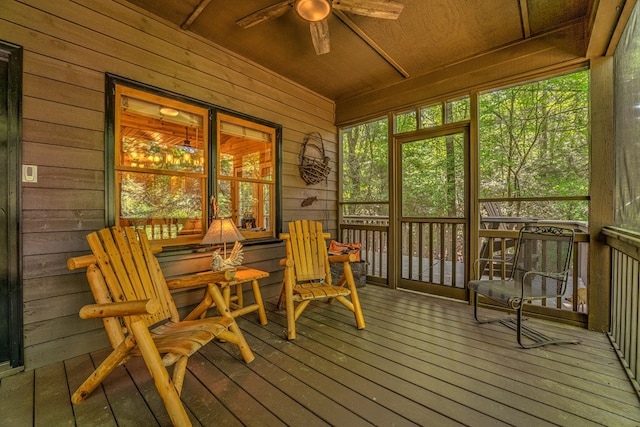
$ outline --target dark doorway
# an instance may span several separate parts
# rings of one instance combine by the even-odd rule
[[[7,370],[23,365],[22,320],[22,299],[19,224],[20,195],[21,127],[22,49],[16,46],[0,42],[0,210],[0,375]]]

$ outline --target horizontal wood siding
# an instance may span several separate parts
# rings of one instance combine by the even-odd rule
[[[336,169],[334,165],[326,182],[308,188],[298,174],[298,156],[305,133],[321,132],[333,166],[337,158],[334,103],[278,75],[121,1],[100,0],[89,2],[30,0],[3,2],[0,17],[0,39],[24,47],[23,128],[22,163],[38,165],[38,183],[23,183],[22,216],[25,366],[30,369],[103,347],[107,342],[100,322],[79,320],[77,313],[82,305],[93,301],[83,273],[69,272],[65,263],[67,258],[88,252],[84,235],[105,225],[105,206],[104,135],[105,73],[110,73],[283,125],[283,220],[305,218],[326,220],[329,229],[336,233]],[[271,276],[263,281],[265,296],[272,296],[278,292],[281,279],[279,260],[285,253],[280,243],[264,246],[247,246],[245,263],[269,271]],[[209,253],[188,254],[167,252],[158,256],[168,275],[187,273],[208,267]],[[199,298],[200,292],[186,292],[175,296],[184,311]],[[309,208],[301,208],[300,203],[309,196],[317,196],[319,201]],[[252,294],[248,291],[246,298],[251,302]]]

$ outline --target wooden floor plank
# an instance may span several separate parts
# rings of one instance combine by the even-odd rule
[[[428,325],[421,332],[438,336],[447,341],[458,343],[476,351],[489,350],[499,357],[506,351],[517,349],[515,353],[509,352],[510,358],[515,357],[518,362],[528,365],[540,365],[547,368],[550,360],[558,360],[562,369],[561,374],[566,368],[566,354],[561,355],[553,350],[562,347],[568,347],[577,349],[577,355],[572,358],[572,366],[592,373],[591,380],[599,380],[604,384],[616,385],[611,381],[618,379],[624,390],[629,390],[628,380],[624,372],[620,372],[619,367],[611,364],[612,347],[609,343],[606,352],[599,352],[593,360],[589,357],[590,353],[588,343],[578,346],[550,346],[537,349],[530,349],[536,351],[521,352],[515,340],[515,335],[511,330],[500,325],[479,325],[472,319],[471,308],[464,306],[467,310],[464,317],[435,317],[431,314],[426,320],[422,312],[411,312],[389,316],[378,311],[372,311],[371,316],[382,320],[386,319],[402,328],[406,328],[413,331],[422,329],[420,325]],[[383,310],[382,302],[377,303],[367,300],[366,306]],[[605,334],[589,333],[590,336],[598,336],[602,341],[606,340]],[[437,309],[438,305],[437,300],[435,305],[429,305],[429,310]],[[579,330],[575,332],[591,332]]]
[[[612,400],[636,406],[638,400],[636,395],[629,389],[627,384],[624,390],[617,388],[610,387],[611,377],[605,382],[594,381],[595,374],[580,367],[568,366],[564,360],[559,367],[534,365],[519,360],[512,354],[493,352],[485,348],[475,347],[471,350],[468,344],[463,344],[444,338],[429,334],[425,331],[403,327],[372,315],[368,317],[369,323],[375,322],[380,329],[398,335],[415,347],[430,351],[432,346],[449,349],[446,353],[446,359],[464,363],[492,374],[505,376],[509,378],[518,378],[522,381],[533,384],[545,391],[570,395],[583,395],[589,404],[604,409],[608,408]],[[611,353],[608,360],[615,361],[615,356]],[[558,361],[552,364],[557,365]],[[516,353],[521,351],[516,349]]]
[[[327,407],[327,402],[319,395],[299,381],[283,372],[268,362],[259,354],[250,365],[241,366],[237,361],[222,357],[215,359],[218,352],[228,350],[228,347],[221,346],[217,349],[213,346],[209,346],[200,352],[210,360],[214,360],[217,366],[223,371],[238,385],[286,425],[299,425],[325,427],[331,424],[323,419],[324,411]],[[350,417],[355,418],[353,414],[343,409],[331,408],[348,423]],[[296,400],[298,393],[305,396],[300,401]]]
[[[68,389],[64,364],[60,362],[43,367],[35,372],[35,394],[34,405],[35,409],[34,422],[35,426],[49,427],[50,426],[75,426],[75,419],[71,408],[68,403],[70,400],[70,394]]]
[[[113,411],[116,421],[119,426],[128,425],[150,425],[148,426],[158,425],[158,422],[146,403],[124,366],[118,366],[114,370],[102,383],[107,399]],[[91,354],[94,364],[98,364],[102,362],[110,352],[111,348]]]
[[[619,425],[634,425],[635,421],[619,414],[625,414],[634,408],[615,400],[592,396],[585,392],[581,393],[557,383],[545,388],[540,387],[536,372],[510,371],[493,373],[483,369],[474,362],[474,358],[470,355],[466,360],[456,361],[448,348],[433,349],[429,350],[418,348],[419,342],[412,343],[405,340],[391,342],[382,335],[379,336],[374,347],[362,343],[346,323],[349,313],[342,309],[344,315],[336,318],[326,317],[334,311],[340,310],[332,308],[310,313],[319,324],[334,325],[346,334],[354,334],[355,345],[371,354],[383,354],[387,351],[394,351],[387,356],[410,369],[433,376],[469,391],[482,390],[482,395],[499,402],[509,402],[509,406],[517,410],[553,423],[556,419],[560,419],[582,425],[615,423]],[[382,349],[378,348],[378,343],[390,344]],[[530,381],[522,380],[527,376]]]
[[[35,385],[34,376],[34,371],[29,371],[2,378],[0,382],[0,417],[7,426],[22,427],[28,427],[33,425],[34,401],[34,389]]]
[[[328,363],[320,359],[315,361],[312,356],[307,356],[309,360],[314,360],[311,365],[302,362],[282,351],[282,347],[292,347],[293,343],[280,342],[277,348],[270,344],[273,336],[261,326],[255,323],[241,321],[242,327],[246,332],[247,338],[251,346],[268,362],[259,366],[250,365],[252,369],[275,385],[279,387],[285,374],[290,377],[286,392],[294,398],[299,404],[312,410],[332,425],[348,421],[347,417],[343,418],[343,411],[350,411],[358,415],[357,424],[361,425],[366,421],[373,424],[404,426],[412,426],[416,425],[398,414],[382,406],[370,397],[361,394],[356,390],[365,390],[370,392],[374,390],[361,387],[357,382],[351,381],[348,387],[333,379],[348,373],[348,368]],[[322,405],[317,404],[324,401]]]
[[[186,373],[181,397],[190,415],[197,419],[198,423],[203,426],[217,426],[238,427],[242,426],[241,422],[212,394],[206,388],[192,372],[189,368]],[[189,362],[189,367],[194,366],[195,361],[191,358]]]
[[[342,387],[354,390],[367,398],[371,403],[384,407],[387,415],[391,420],[388,425],[400,424],[408,421],[421,425],[428,425],[430,421],[434,425],[445,426],[458,424],[429,408],[418,404],[409,397],[402,396],[384,386],[354,372],[349,363],[335,363],[326,359],[299,345],[294,341],[277,347],[286,355],[297,363],[297,365],[282,365],[284,369],[294,371],[301,365],[300,371],[296,375],[304,376],[306,381],[312,381],[318,389],[323,389],[325,393],[341,397]],[[286,337],[286,330],[279,325],[271,324],[264,327],[259,326],[255,323],[247,324],[241,320],[242,327],[258,338],[268,341],[273,333]],[[374,415],[380,413],[380,409],[372,410],[369,405],[353,408],[354,404],[349,399],[339,398],[342,404],[361,414],[366,418],[368,414]],[[316,379],[315,374],[328,377],[324,382]],[[394,418],[387,411],[397,414]],[[324,387],[330,385],[329,389]]]
[[[446,383],[432,384],[426,388],[416,383],[413,372],[399,381],[399,375],[381,369],[377,364],[385,361],[375,355],[365,355],[358,347],[334,339],[322,330],[331,328],[313,323],[307,319],[306,314],[297,321],[302,326],[307,326],[300,328],[301,336],[295,340],[295,344],[326,360],[343,366],[350,371],[377,384],[390,389],[403,396],[416,401],[426,408],[430,408],[442,416],[442,423],[446,419],[452,420],[457,423],[469,425],[479,421],[488,425],[498,424],[498,418],[486,415],[471,407],[461,404],[454,398],[442,393],[442,388],[448,388]],[[285,326],[287,321],[282,313],[270,322],[266,327],[275,327],[275,323]],[[425,381],[433,381],[433,378],[424,378]],[[496,402],[485,402],[493,406]],[[349,365],[344,364],[345,360],[349,360]],[[366,330],[359,333],[367,334]],[[392,360],[389,365],[395,365]]]
[[[347,342],[322,332],[328,326],[313,320],[313,312],[298,319],[299,324],[307,326],[308,330],[301,327],[298,333],[306,336],[341,355],[348,355],[364,364],[376,367],[379,372],[384,372],[404,382],[410,383],[420,389],[422,393],[427,391],[442,396],[452,402],[464,401],[466,406],[473,411],[473,418],[477,421],[479,414],[495,419],[500,419],[512,425],[530,425],[541,421],[538,417],[522,411],[523,408],[508,407],[502,403],[502,399],[514,398],[508,392],[488,384],[458,374],[449,370],[442,370],[427,364],[416,368],[422,362],[405,356],[400,352],[386,348],[372,341],[367,341],[369,331],[357,331],[359,336],[351,336]],[[457,419],[461,412],[457,410],[444,414],[465,424],[472,420]],[[525,400],[522,405],[535,403],[530,400]],[[324,357],[332,357],[326,353]]]
[[[198,353],[193,355],[191,358],[194,363],[191,364],[190,370],[206,388],[211,393],[235,416],[242,425],[281,426],[283,423],[260,402],[257,401],[241,387],[236,384],[227,374],[218,368],[218,359],[215,357],[207,358],[201,353],[209,347],[205,347]],[[217,357],[227,357],[229,356],[217,350]],[[237,369],[245,363],[238,360],[234,369]]]
[[[194,426],[297,426],[310,427],[331,425],[432,426],[579,425],[640,426],[640,402],[605,335],[533,318],[529,322],[547,333],[580,337],[583,343],[524,350],[517,345],[513,331],[500,325],[479,325],[473,318],[471,305],[369,285],[359,291],[368,328],[357,331],[352,313],[339,304],[312,303],[297,322],[298,339],[287,342],[285,311],[276,309],[273,299],[265,301],[269,323],[262,327],[253,312],[237,320],[257,358],[250,364],[244,364],[234,344],[212,342],[190,358],[181,397]],[[107,355],[107,349],[0,379],[0,425],[21,426],[49,425],[106,426],[170,426],[170,421],[143,361],[139,357],[116,369],[84,402],[72,406],[69,396]]]
[[[83,402],[71,406],[75,416],[77,427],[83,427],[98,426],[113,427],[117,426],[112,410],[103,389],[100,385]],[[85,354],[65,361],[65,370],[67,374],[67,380],[69,389],[72,394],[93,371],[95,367],[89,354]]]
[[[164,404],[156,388],[152,378],[142,358],[136,357],[127,362],[126,369],[142,396],[147,405],[160,425],[171,425],[171,421],[169,415],[164,406]],[[191,421],[195,427],[199,426],[199,423],[195,417],[187,411]],[[168,372],[171,374],[171,367]]]

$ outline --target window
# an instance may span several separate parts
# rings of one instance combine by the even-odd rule
[[[444,123],[452,123],[470,120],[470,96],[465,96],[460,98],[444,101],[397,113],[394,114],[394,134],[416,131],[418,129],[425,129],[440,126]]]
[[[245,237],[268,237],[273,235],[274,223],[273,203],[274,185],[274,176],[275,129],[232,116],[218,114],[218,160],[217,172],[218,201],[221,217],[231,217],[241,227],[241,231]]]
[[[491,216],[527,217],[551,220],[574,221],[586,221],[588,217],[589,171],[589,75],[587,70],[481,94],[479,98],[480,132],[480,198],[486,208],[488,204],[497,209]]]
[[[388,179],[388,121],[386,118],[369,122],[341,130],[342,156],[342,184],[343,218],[354,221],[372,217],[388,217],[389,184]]]
[[[468,120],[470,119],[470,100],[469,95],[461,98],[450,100],[445,103],[445,123],[453,123]]]
[[[429,128],[438,126],[442,125],[443,121],[442,108],[442,103],[436,104],[420,108],[420,128]]]
[[[216,107],[131,83],[121,85],[118,79],[111,78],[114,97],[107,100],[107,113],[112,122],[108,127],[107,138],[112,135],[113,141],[107,143],[107,158],[113,158],[113,176],[107,171],[108,190],[109,222],[145,229],[150,240],[162,240],[164,244],[180,244],[199,243],[207,229],[212,214],[210,201],[215,198],[219,206],[218,217],[232,217],[246,238],[267,238],[276,236],[277,180],[278,126],[256,119],[235,116]]]
[[[417,117],[416,110],[411,110],[404,112],[398,113],[394,115],[394,133],[400,133],[414,131],[417,129]]]
[[[205,228],[203,200],[206,200],[206,182],[208,166],[207,143],[209,139],[208,113],[206,109],[154,95],[124,86],[116,86],[117,101],[115,134],[116,146],[115,155],[116,185],[115,192],[116,214],[120,225],[126,226],[130,225],[147,229],[148,237],[153,240],[164,239],[182,240],[193,235],[201,236]]]

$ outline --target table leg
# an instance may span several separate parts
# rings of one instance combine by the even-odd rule
[[[224,301],[227,307],[230,308],[230,286],[226,285],[228,286],[222,286],[222,293]]]
[[[243,298],[243,288],[242,283],[238,283],[237,285],[236,283],[236,290],[237,304],[239,308],[243,308],[244,307]]]
[[[267,319],[262,298],[260,292],[258,280],[252,280],[252,286],[255,300],[258,307],[258,311],[261,325],[267,325]]]

